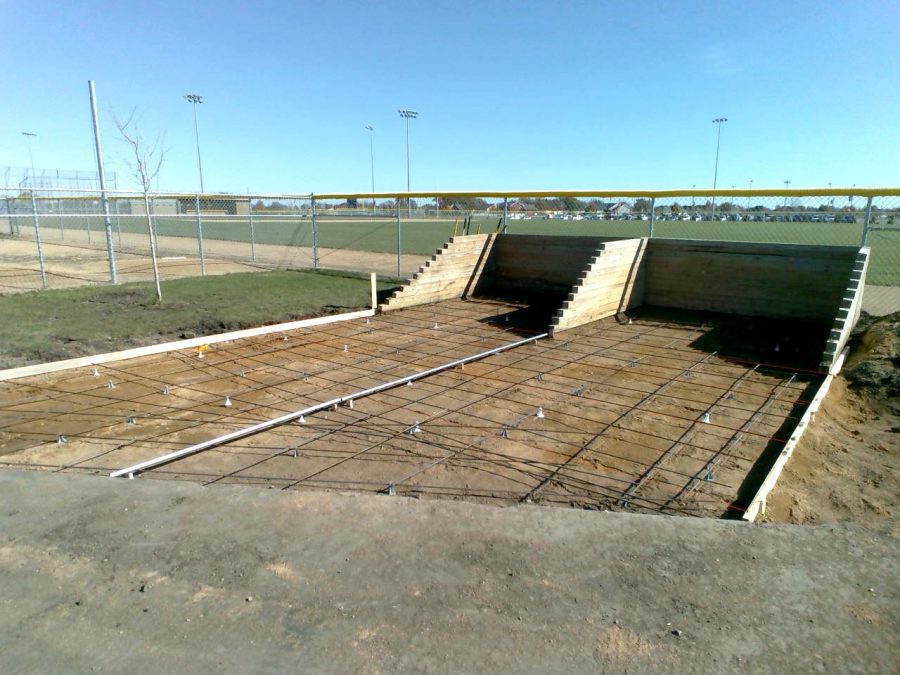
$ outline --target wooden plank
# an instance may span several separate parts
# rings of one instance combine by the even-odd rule
[[[0,371],[0,381],[8,380],[60,371],[75,368],[97,365],[167,352],[194,348],[204,345],[233,341],[240,339],[360,318],[373,316],[375,312],[374,308],[355,312],[296,321],[208,336],[165,343],[115,352],[22,367]]]
[[[647,239],[633,239],[615,242],[612,247],[602,243],[593,262],[584,272],[569,294],[569,299],[558,312],[552,323],[551,332],[559,332],[613,315],[643,303],[644,264]]]
[[[859,318],[862,306],[864,287],[864,283],[851,279],[848,283],[844,293],[851,298],[848,302],[845,298],[841,304],[841,309],[835,318],[829,339],[826,344],[820,364],[823,367],[831,367],[844,349]],[[870,253],[870,248],[866,247],[859,249],[855,263],[854,270],[858,269],[861,279],[865,279]]]
[[[765,513],[765,505],[767,497],[775,487],[779,477],[809,424],[813,421],[816,413],[828,392],[834,377],[839,373],[847,354],[846,348],[835,361],[791,435],[779,456],[755,495],[752,499],[748,508],[742,516],[743,521],[754,522],[759,515]]]

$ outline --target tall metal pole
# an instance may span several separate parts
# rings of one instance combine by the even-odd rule
[[[786,180],[784,181],[785,189],[789,189],[789,185],[791,184],[791,180]],[[784,206],[787,207],[788,203],[788,197],[786,194],[785,197]]]
[[[407,192],[408,216],[411,217],[411,201],[409,196],[410,188],[410,160],[409,137],[409,119],[415,119],[418,115],[419,112],[407,109],[399,109],[399,113],[401,117],[405,118],[406,122],[406,147],[407,169]]]
[[[401,278],[401,220],[400,203],[398,198],[396,206],[396,224],[397,246],[397,277]]]
[[[715,163],[713,191],[716,191],[717,181],[717,177],[719,157],[721,130],[722,124],[728,121],[727,118],[721,117],[713,120],[712,122],[717,125],[717,139]],[[716,197],[713,193],[712,210],[712,220],[715,220]]]
[[[40,276],[42,289],[47,289],[47,283],[42,244],[40,233],[38,211],[33,188],[30,191],[32,209],[33,223],[38,254]]]
[[[374,151],[373,138],[374,126],[366,124],[365,127],[369,132],[370,142],[370,153],[371,175],[371,191],[374,196],[375,190],[375,183],[374,160]]]
[[[21,134],[27,138],[27,146],[29,154],[30,166],[31,168],[32,180],[36,179],[32,150],[31,143],[31,139],[38,136],[37,134],[32,132],[22,131]],[[30,187],[34,187],[33,185]]]
[[[197,230],[198,248],[201,272],[201,276],[205,276],[205,259],[203,243],[203,238],[202,221],[200,203],[200,197],[199,193],[195,195],[195,205]]]
[[[103,213],[110,277],[110,283],[117,284],[117,274],[112,235],[112,226],[109,205],[106,192],[106,182],[103,158],[99,122],[96,101],[94,81],[88,80],[89,90],[98,172],[101,194],[101,201]]]
[[[310,194],[311,223],[312,231],[312,255],[313,269],[318,269],[319,264],[318,247],[317,219],[316,206],[314,194]]]
[[[195,129],[195,134],[198,162],[198,166],[200,182],[200,192],[204,194],[205,192],[203,181],[202,166],[200,148],[197,115],[196,108],[197,104],[202,104],[203,100],[201,95],[193,94],[188,94],[183,97],[193,104],[193,110]]]

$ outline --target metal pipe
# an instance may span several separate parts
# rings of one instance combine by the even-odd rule
[[[648,237],[652,239],[654,235],[655,213],[655,196],[650,201],[650,213],[649,230]]]
[[[315,201],[315,196],[311,193],[309,196],[311,207],[312,246],[313,269],[318,269],[319,264],[317,234],[317,219]]]
[[[42,290],[47,288],[47,283],[42,245],[40,234],[39,221],[37,207],[33,188],[30,192],[32,207],[33,222],[37,247]]]
[[[399,279],[402,275],[401,268],[401,225],[400,202],[398,198],[396,205],[396,229],[397,251],[397,276]]]
[[[88,80],[89,90],[98,172],[101,194],[101,203],[103,212],[107,251],[111,283],[117,284],[117,272],[112,237],[112,225],[108,200],[106,192],[106,182],[100,133],[99,120],[97,110],[94,84],[93,80]]]
[[[195,205],[197,229],[198,244],[201,272],[201,276],[205,276],[205,261],[203,243],[203,236],[201,212],[200,197],[199,192],[195,196]]]
[[[427,377],[433,374],[548,337],[548,332],[534,336],[450,362],[446,364],[387,382],[380,385],[349,394],[321,403],[214,438],[165,455],[136,464],[110,473],[110,477],[119,477],[140,472],[231,441],[240,439],[296,420],[319,411],[392,388],[405,385],[410,382]]]
[[[251,250],[251,257],[252,261],[256,262],[256,251],[255,230],[255,226],[253,218],[253,211],[252,196],[248,196],[248,200],[249,206],[248,210],[249,218],[250,238]]]
[[[867,202],[863,227],[862,237],[860,246],[867,246],[868,232],[870,228],[871,213],[873,200],[873,196],[869,196]]]

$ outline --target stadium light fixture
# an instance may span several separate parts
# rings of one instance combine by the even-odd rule
[[[368,123],[365,127],[369,132],[370,142],[370,153],[371,175],[371,191],[374,196],[375,188],[374,156],[373,136],[374,134],[374,127]]]
[[[21,134],[27,138],[27,144],[29,155],[30,164],[32,176],[32,180],[36,179],[32,150],[32,143],[31,139],[37,137],[37,134],[32,132],[22,131]]]
[[[410,165],[409,142],[409,120],[417,118],[419,112],[407,109],[400,109],[398,111],[401,117],[406,120],[406,143],[407,165],[407,193],[410,193]],[[408,209],[408,214],[411,218],[411,202],[409,196],[407,197]]]
[[[201,156],[200,151],[199,134],[198,129],[197,114],[196,110],[197,104],[202,104],[203,100],[201,95],[193,94],[188,94],[183,97],[192,104],[194,117],[195,129],[195,136],[197,151],[199,176],[200,180],[200,192],[205,193],[203,180]]]
[[[713,190],[715,191],[717,184],[717,178],[719,155],[721,132],[722,124],[728,122],[727,118],[719,117],[712,120],[712,123],[717,124],[717,140],[715,161]],[[715,195],[714,193],[712,204],[712,218],[714,221],[715,215]]]

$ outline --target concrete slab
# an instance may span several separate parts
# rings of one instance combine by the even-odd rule
[[[0,669],[4,672],[432,672],[436,673],[889,672],[896,671],[900,606],[895,578],[900,550],[897,539],[853,526],[760,526],[708,520],[671,518],[524,506],[503,509],[470,503],[317,492],[287,492],[236,487],[210,489],[183,482],[98,480],[80,475],[0,471]]]

